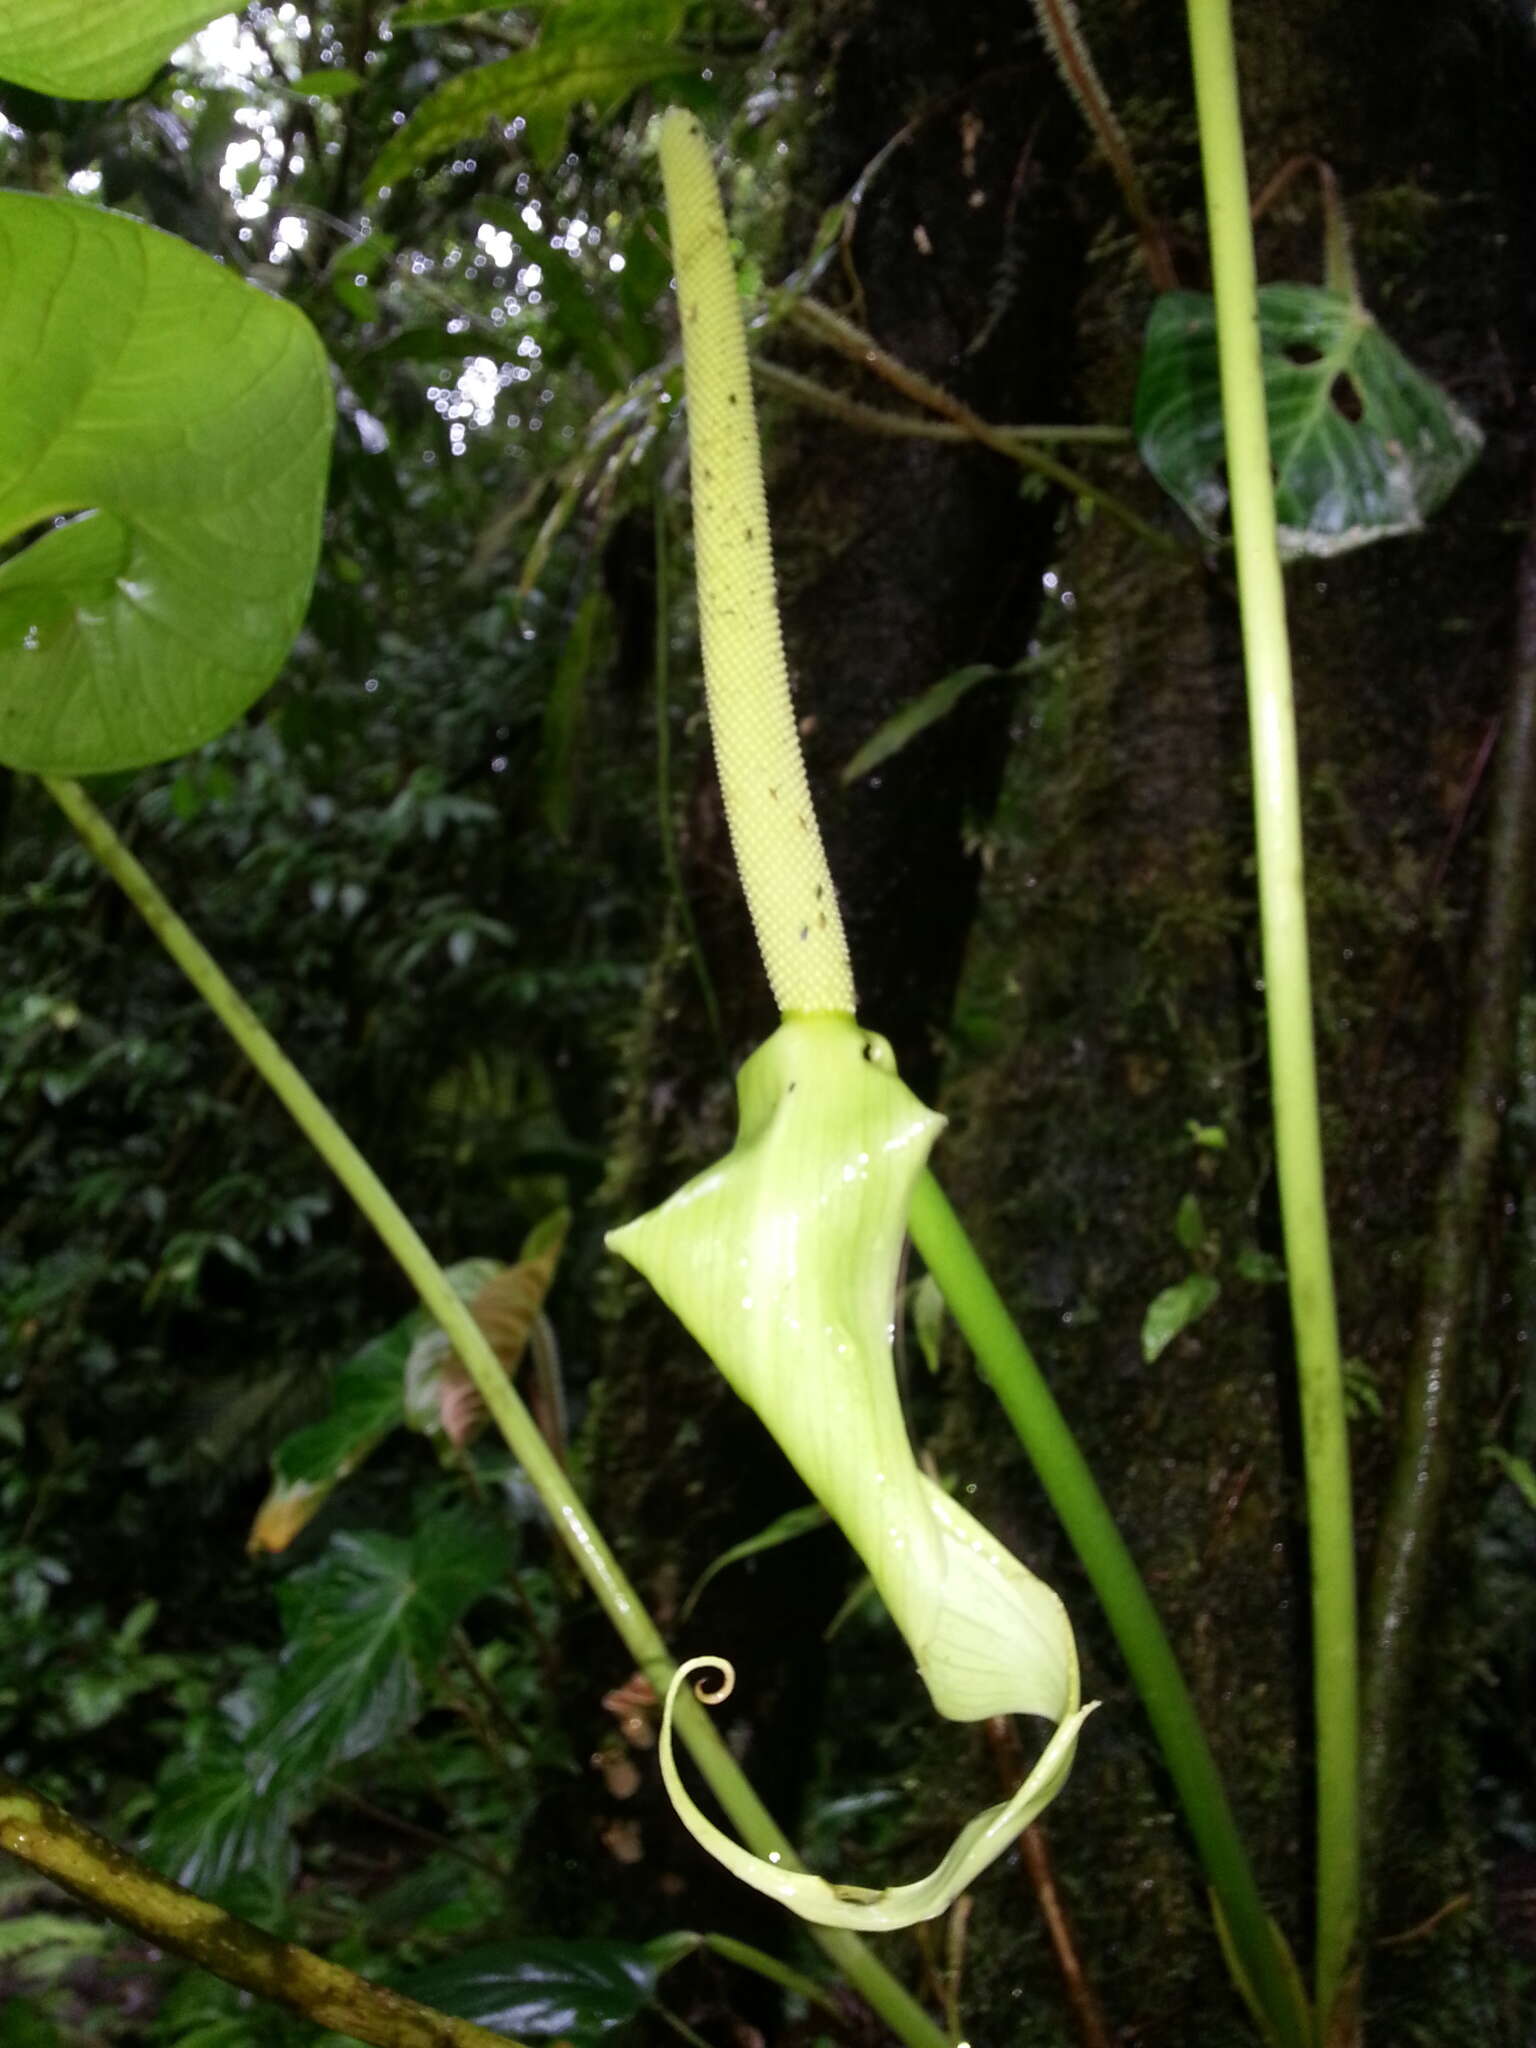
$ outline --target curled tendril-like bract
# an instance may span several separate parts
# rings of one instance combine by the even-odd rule
[[[1059,1599],[917,1467],[900,1409],[891,1350],[891,1305],[910,1194],[942,1121],[899,1081],[888,1045],[844,1015],[792,1015],[744,1066],[738,1079],[739,1133],[732,1151],[650,1214],[611,1234],[608,1241],[651,1282],[762,1420],[861,1557],[912,1652],[938,1712],[961,1721],[1017,1711],[1057,1724],[1042,1754],[1014,1797],[973,1819],[927,1879],[881,1892],[841,1885],[752,1856],[703,1815],[679,1779],[671,1741],[678,1683],[713,1658],[685,1664],[668,1693],[660,1752],[665,1782],[682,1819],[701,1844],[744,1881],[819,1924],[880,1931],[941,1913],[1015,1838],[1066,1782],[1085,1710],[1072,1631]]]

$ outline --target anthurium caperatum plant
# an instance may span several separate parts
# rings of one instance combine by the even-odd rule
[[[911,1650],[937,1711],[958,1721],[1023,1712],[1055,1725],[1041,1756],[1012,1798],[974,1818],[926,1879],[883,1891],[836,1884],[749,1853],[700,1811],[678,1774],[671,1733],[679,1687],[702,1670],[721,1674],[711,1699],[725,1696],[735,1675],[720,1659],[697,1658],[680,1668],[668,1691],[661,1746],[663,1774],[679,1814],[698,1841],[741,1879],[820,1925],[896,1929],[942,1912],[1063,1787],[1085,1715],[1072,1629],[1058,1597],[918,1469],[899,1404],[891,1350],[892,1303],[909,1200],[943,1120],[902,1084],[886,1041],[859,1025],[847,946],[810,796],[791,704],[778,614],[742,315],[718,189],[699,125],[676,110],[663,120],[660,146],[684,339],[701,635],[712,736],[736,860],[782,1023],[738,1076],[739,1134],[730,1153],[651,1213],[610,1234],[609,1244],[646,1276],[760,1418],[861,1557]]]

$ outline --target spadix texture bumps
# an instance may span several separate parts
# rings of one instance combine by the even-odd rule
[[[669,1707],[661,1754],[669,1790],[691,1832],[741,1879],[818,1923],[868,1929],[900,1927],[942,1911],[1062,1787],[1083,1717],[1073,1634],[1059,1599],[917,1468],[901,1411],[892,1363],[890,1317],[910,1194],[942,1121],[900,1082],[887,1044],[843,1015],[790,1017],[740,1071],[739,1134],[732,1152],[649,1215],[610,1235],[609,1244],[643,1272],[769,1429],[861,1557],[912,1651],[938,1712],[960,1721],[1019,1711],[1057,1722],[1056,1733],[1015,1798],[973,1820],[927,1880],[883,1892],[840,1886],[754,1858],[706,1819],[685,1792],[671,1755]]]
[[[693,117],[675,109],[662,122],[660,145],[684,341],[700,631],[716,760],[737,864],[773,993],[782,1011],[854,1011],[854,987],[831,878],[816,825],[791,703],[778,611],[744,328],[719,193],[701,130]]]
[[[891,1315],[907,1208],[942,1121],[900,1082],[888,1044],[855,1023],[852,972],[808,791],[790,700],[777,612],[741,313],[715,181],[698,124],[676,111],[663,121],[661,145],[685,343],[701,625],[711,726],[736,856],[783,1023],[738,1076],[739,1135],[728,1157],[607,1241],[646,1276],[765,1424],[867,1566],[941,1714],[960,1721],[1023,1712],[1056,1724],[1040,1759],[1014,1797],[972,1820],[926,1880],[884,1891],[844,1886],[752,1856],[701,1813],[680,1780],[672,1748],[672,1714],[679,1684],[700,1668],[730,1669],[704,1658],[685,1664],[668,1691],[661,1743],[662,1772],[679,1813],[697,1840],[741,1879],[819,1924],[873,1930],[901,1927],[943,1911],[1051,1799],[1067,1778],[1084,1714],[1073,1634],[1059,1599],[917,1468],[899,1404],[891,1348]]]

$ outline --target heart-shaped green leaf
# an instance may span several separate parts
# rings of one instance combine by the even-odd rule
[[[87,100],[126,97],[139,91],[176,47],[226,9],[203,0],[40,0],[0,0],[0,77],[58,98]]]
[[[3,193],[0,207],[0,541],[43,529],[0,566],[0,763],[37,772],[74,775],[135,767],[191,749],[228,727],[273,680],[303,620],[317,560],[333,413],[328,363],[304,316],[177,240],[133,220],[68,200]]]
[[[1282,283],[1259,291],[1261,345],[1281,551],[1286,557],[1335,555],[1385,537],[1419,531],[1464,474],[1481,447],[1482,433],[1445,393],[1410,364],[1363,307],[1342,292]],[[1136,436],[1146,464],[1209,542],[1224,538],[1228,500],[1214,303],[1202,294],[1170,293],[1158,298],[1149,321],[1135,411]]]

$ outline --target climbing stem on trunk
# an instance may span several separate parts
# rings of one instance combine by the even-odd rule
[[[1416,1328],[1399,1414],[1396,1456],[1378,1533],[1367,1615],[1362,1770],[1367,1866],[1379,1882],[1383,1840],[1395,1792],[1394,1780],[1413,1680],[1425,1656],[1430,1594],[1453,1467],[1453,1428],[1465,1360],[1469,1312],[1484,1253],[1490,1187],[1515,1066],[1519,1008],[1530,935],[1536,843],[1536,529],[1534,523],[1518,560],[1513,665],[1495,774],[1480,925],[1465,983],[1468,995],[1464,1048],[1448,1153],[1439,1183]]]

